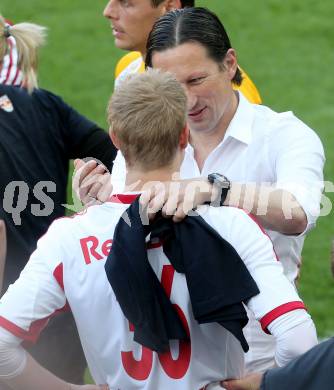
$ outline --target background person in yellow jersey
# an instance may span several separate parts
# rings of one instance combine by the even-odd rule
[[[115,44],[118,48],[131,51],[120,59],[116,67],[115,74],[115,86],[130,74],[143,72],[145,69],[144,58],[146,54],[146,42],[154,23],[160,16],[173,9],[195,6],[195,0],[110,0],[106,6],[104,12],[104,16],[110,20],[115,40]],[[261,104],[261,97],[256,87],[252,81],[244,71],[242,71],[242,82],[240,85],[234,84],[234,89],[240,90],[249,101],[257,104]]]

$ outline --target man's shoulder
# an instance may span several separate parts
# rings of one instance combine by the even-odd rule
[[[56,252],[61,253],[64,258],[72,258],[78,246],[93,246],[93,252],[99,244],[112,239],[116,226],[126,208],[124,205],[117,205],[107,202],[101,205],[95,205],[87,207],[86,209],[70,216],[66,216],[55,220],[49,227],[46,234],[38,241],[38,248],[51,248]]]
[[[235,230],[235,226],[244,228],[244,230],[249,229],[254,229],[257,224],[254,218],[248,212],[241,208],[225,206],[220,207],[206,206],[202,206],[198,208],[198,213],[208,224],[221,233],[228,234]]]
[[[266,106],[260,105],[253,105],[254,112],[253,133],[254,136],[265,137],[261,141],[272,143],[276,139],[284,138],[287,140],[291,138],[293,139],[297,137],[306,136],[314,136],[315,132],[306,124],[301,120],[291,111],[277,112]]]
[[[25,88],[17,87],[19,86],[6,85],[0,84],[0,97],[5,96],[9,97],[15,104],[17,100],[18,101],[19,101],[21,105],[23,101],[23,105],[25,101],[31,102],[31,96],[27,91]]]
[[[126,69],[131,65],[134,63],[138,62],[142,62],[143,60],[140,52],[136,51],[132,51],[124,55],[118,62],[115,69],[115,78],[116,78]]]
[[[143,59],[140,52],[130,52],[122,57],[117,64],[115,70],[115,83],[116,87],[123,79],[132,74],[145,72],[145,65]]]
[[[198,213],[218,234],[232,245],[238,251],[247,251],[247,248],[258,248],[264,245],[271,245],[271,242],[265,230],[255,217],[247,211],[241,208],[225,206],[221,207],[202,206],[198,208]]]
[[[53,225],[57,226],[60,228],[66,226],[76,226],[74,225],[83,226],[86,224],[90,224],[93,220],[97,223],[105,219],[107,220],[111,218],[112,220],[119,219],[119,214],[125,210],[126,206],[122,204],[118,208],[119,204],[107,201],[102,204],[96,204],[88,206],[82,210],[69,215],[58,219],[53,222]]]

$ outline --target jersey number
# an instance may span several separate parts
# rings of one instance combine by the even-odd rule
[[[189,367],[191,354],[191,345],[190,341],[179,341],[179,352],[178,357],[174,359],[170,351],[164,353],[158,354],[159,361],[163,369],[168,376],[173,379],[179,379],[184,377]],[[129,376],[137,380],[146,380],[151,373],[153,361],[153,351],[145,347],[142,347],[142,353],[140,361],[135,359],[132,351],[124,352],[123,350],[121,353],[122,362],[125,370]],[[161,283],[166,292],[167,295],[170,299],[175,269],[170,265],[165,265],[162,270]],[[190,334],[189,327],[185,316],[182,310],[177,304],[173,304],[174,309],[176,310],[188,335]],[[133,325],[129,324],[130,331],[134,331]]]

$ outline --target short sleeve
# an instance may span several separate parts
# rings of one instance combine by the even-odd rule
[[[234,247],[245,264],[248,270],[255,281],[260,291],[258,295],[250,299],[247,305],[265,330],[271,322],[280,316],[292,310],[304,308],[304,305],[295,288],[284,275],[282,265],[278,260],[275,253],[272,242],[264,230],[249,214],[242,210],[236,208],[228,207],[215,208],[210,207],[204,217],[211,226],[225,239]]]
[[[30,258],[17,281],[9,287],[7,291],[1,299],[0,304],[0,325],[8,331],[21,339],[31,342],[35,342],[51,316],[60,310],[66,308],[66,297],[61,285],[57,279],[57,271],[61,265],[63,256],[60,245],[59,225],[56,221],[51,226],[46,234],[38,242],[37,248]]]

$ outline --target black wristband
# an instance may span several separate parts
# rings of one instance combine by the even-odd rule
[[[208,175],[208,181],[214,185],[219,191],[219,196],[217,199],[217,206],[223,206],[229,190],[231,186],[231,182],[224,175],[217,173],[212,173]]]

